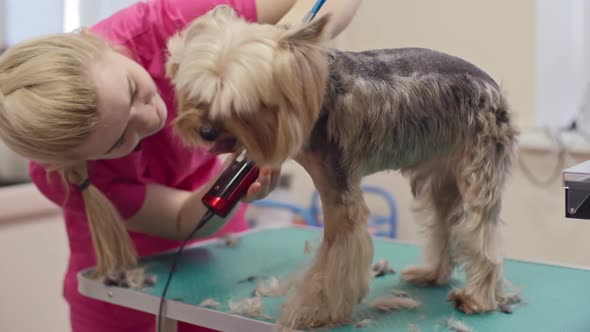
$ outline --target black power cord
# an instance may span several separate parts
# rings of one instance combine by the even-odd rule
[[[216,214],[212,211],[208,210],[201,219],[201,221],[193,230],[187,237],[183,242],[175,256],[171,267],[169,272],[168,277],[163,290],[159,306],[157,323],[158,325],[157,331],[161,332],[162,326],[162,314],[163,306],[165,298],[173,273],[175,272],[176,266],[182,254],[187,242],[194,237],[194,235]]]

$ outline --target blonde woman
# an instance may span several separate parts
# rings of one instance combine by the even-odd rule
[[[30,174],[34,183],[45,196],[63,208],[71,255],[64,282],[64,295],[70,306],[70,318],[73,331],[150,331],[154,329],[154,316],[85,298],[77,292],[76,272],[95,265],[99,276],[135,265],[138,257],[177,247],[196,225],[206,211],[200,200],[222,167],[216,156],[205,149],[186,149],[174,134],[170,125],[176,115],[173,90],[164,74],[167,40],[192,20],[221,4],[231,4],[246,20],[277,24],[298,23],[313,6],[315,0],[154,0],[140,2],[79,33],[46,36],[20,43],[8,49],[0,58],[0,138],[15,152],[31,160]],[[242,205],[227,220],[214,219],[197,235],[196,242],[208,237],[247,229]],[[327,1],[321,12],[332,12],[335,20],[334,36],[345,28],[358,8],[360,0]],[[275,186],[279,170],[262,169],[260,177],[249,189],[245,202],[265,197]],[[208,329],[181,325],[180,331],[204,331]]]

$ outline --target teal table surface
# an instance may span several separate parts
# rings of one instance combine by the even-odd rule
[[[416,310],[404,310],[383,314],[363,303],[356,309],[355,322],[369,318],[374,323],[361,329],[353,324],[332,329],[330,331],[410,331],[413,325],[421,331],[449,331],[442,322],[451,316],[468,325],[474,331],[590,331],[590,270],[513,260],[506,260],[505,265],[505,277],[518,289],[523,301],[522,305],[515,306],[512,315],[499,312],[468,316],[455,309],[446,297],[451,287],[460,287],[464,280],[463,273],[455,273],[450,286],[426,288],[416,287],[399,280],[399,273],[404,267],[421,262],[421,247],[385,239],[374,239],[375,259],[386,258],[398,273],[373,280],[367,302],[378,297],[389,295],[395,289],[405,291],[421,304]],[[263,298],[264,314],[273,319],[250,318],[229,314],[229,300],[236,301],[250,297],[256,282],[242,282],[250,276],[268,277],[275,276],[280,279],[299,269],[305,269],[312,258],[303,252],[305,241],[309,240],[317,246],[321,234],[320,230],[305,228],[282,228],[251,231],[241,234],[239,244],[235,247],[226,247],[222,241],[211,241],[186,249],[170,284],[167,295],[168,302],[166,316],[179,320],[227,331],[272,331],[272,323],[280,314],[280,307],[285,298]],[[79,274],[80,293],[91,297],[148,312],[156,313],[159,300],[175,252],[144,258],[143,263],[148,273],[157,275],[157,282],[153,287],[135,290],[104,286],[101,282],[87,278],[90,269]],[[209,297],[221,303],[221,307],[215,310],[202,308],[198,305]]]

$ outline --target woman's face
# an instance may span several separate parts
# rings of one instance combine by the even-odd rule
[[[161,130],[166,122],[167,112],[166,105],[158,92],[155,84],[145,69],[130,59],[114,51],[109,50],[100,60],[90,66],[90,77],[97,89],[98,101],[99,125],[77,152],[88,160],[111,159],[123,157],[132,152],[143,139]]]

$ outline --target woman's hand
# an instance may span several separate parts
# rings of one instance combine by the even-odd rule
[[[250,203],[254,201],[265,198],[271,191],[275,189],[278,183],[279,178],[281,169],[261,168],[259,174],[257,181],[252,184],[249,188],[247,193],[241,202]]]

